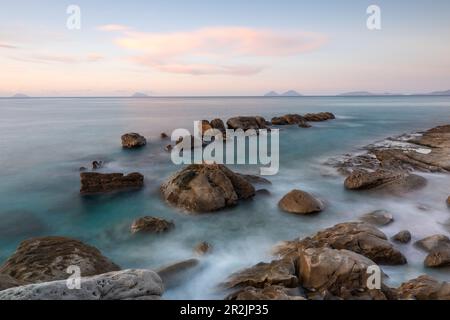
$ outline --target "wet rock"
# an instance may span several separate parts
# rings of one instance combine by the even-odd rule
[[[190,212],[196,212],[200,213],[217,211],[237,204],[239,200],[251,198],[255,195],[255,189],[248,181],[239,175],[233,172],[223,165],[214,165],[203,164],[201,165],[190,165],[169,178],[161,187],[161,191],[166,201],[175,206],[186,210]]]
[[[213,247],[212,246],[212,245],[207,242],[201,242],[195,246],[194,251],[198,256],[203,256],[209,253],[211,253]]]
[[[8,289],[13,287],[17,287],[23,285],[23,283],[13,278],[7,274],[1,274],[0,272],[0,291]]]
[[[197,270],[200,265],[200,261],[197,259],[190,259],[183,261],[174,263],[164,267],[160,268],[156,271],[161,278],[166,288],[169,288],[180,283],[184,282],[187,277],[188,279],[190,275]]]
[[[157,217],[146,216],[138,219],[134,221],[131,227],[131,231],[133,234],[140,233],[161,233],[166,232],[170,230],[175,227],[174,223]]]
[[[224,122],[220,119],[214,119],[210,122],[210,126],[214,129],[216,129],[222,132],[222,134],[225,134],[226,132],[226,128]]]
[[[273,125],[297,125],[307,127],[307,123],[304,117],[298,114],[287,114],[285,115],[280,117],[276,117],[272,118],[271,123]]]
[[[120,173],[114,173],[106,174],[87,172],[83,172],[80,174],[81,182],[81,186],[80,193],[84,195],[89,194],[104,193],[129,189],[139,189],[143,187],[144,183],[144,176],[139,173],[131,173],[127,175]]]
[[[128,134],[124,134],[121,138],[122,140],[122,144],[123,148],[131,149],[138,148],[145,146],[147,142],[145,138],[137,133],[126,133]]]
[[[412,237],[410,232],[408,230],[404,230],[397,233],[397,234],[392,237],[392,241],[393,240],[397,242],[405,244],[410,242]]]
[[[367,285],[370,274],[366,270],[371,266],[377,265],[373,261],[361,255],[351,251],[326,248],[310,248],[299,251],[299,267],[298,274],[303,287],[309,291],[316,292],[325,292],[342,299],[357,299],[384,300],[388,299],[385,293],[386,288],[379,290],[374,289],[370,290]]]
[[[363,215],[360,219],[361,220],[370,224],[372,224],[378,226],[384,226],[389,224],[393,222],[394,220],[393,215],[388,212],[384,210],[377,210]]]
[[[265,189],[260,189],[256,191],[256,195],[263,196],[268,197],[266,196],[271,196],[271,192],[269,190]]]
[[[412,174],[401,172],[396,172],[380,169],[374,172],[362,170],[356,170],[351,173],[344,182],[345,187],[350,190],[363,190],[374,189],[381,190],[392,193],[402,193],[419,189],[425,186],[426,182],[425,178]]]
[[[306,121],[311,122],[317,122],[330,120],[335,119],[335,115],[329,112],[321,112],[319,113],[309,113],[304,115],[303,117]]]
[[[245,300],[249,301],[264,300],[306,300],[304,296],[299,295],[295,295],[291,294],[292,290],[281,286],[266,286],[268,287],[261,288],[247,287],[230,295],[225,299],[230,300]]]
[[[427,237],[416,242],[415,245],[419,248],[427,252],[443,247],[450,246],[450,238],[444,235],[438,235],[435,235]]]
[[[95,170],[100,169],[104,166],[104,162],[102,161],[93,161],[92,164],[92,169]]]
[[[262,262],[254,266],[231,275],[223,285],[226,288],[230,289],[239,287],[244,288],[246,287],[263,288],[269,285],[279,285],[288,288],[294,288],[298,286],[298,279],[296,275],[294,262],[290,259],[283,259],[281,260],[275,260],[269,263],[264,263]]]
[[[262,117],[257,116],[255,117],[242,116],[238,117],[231,118],[227,121],[227,125],[229,129],[235,129],[233,130],[241,129],[245,131],[251,129],[257,130],[262,129],[267,129],[266,122],[266,120]]]
[[[156,273],[150,270],[125,270],[87,277],[81,278],[81,288],[76,290],[69,289],[67,285],[67,280],[62,280],[22,286],[0,291],[0,300],[112,300],[159,299],[164,291],[162,281]]]
[[[427,275],[422,275],[422,276],[404,283],[397,289],[398,297],[399,299],[430,300],[450,300],[450,284],[446,282],[439,282],[435,279]]]
[[[361,222],[348,222],[336,225],[318,232],[314,236],[282,243],[275,248],[275,253],[284,257],[295,256],[300,249],[311,248],[319,248],[326,247],[339,250],[344,249],[352,251],[362,255],[370,259],[379,264],[392,265],[399,265],[406,264],[407,261],[403,254],[394,248],[392,244],[388,242],[385,234],[372,225]]]
[[[241,174],[237,174],[252,184],[264,184],[268,185],[272,184],[269,180],[260,176],[254,175]]]
[[[428,253],[424,261],[424,266],[431,268],[437,268],[450,266],[450,240],[447,236],[443,235],[434,235],[415,242],[416,246],[424,250]]]
[[[169,145],[166,146],[165,149],[167,152],[171,152],[173,150],[173,146],[169,144]]]
[[[166,133],[162,132],[160,135],[160,138],[163,139],[168,139],[169,137]]]
[[[82,276],[87,276],[96,275],[112,271],[116,271],[120,269],[118,266],[102,255],[100,251],[94,247],[85,244],[80,241],[68,238],[60,237],[42,237],[23,241],[19,246],[16,251],[0,268],[0,273],[8,275],[20,281],[27,283],[31,283],[51,281],[65,279],[70,276],[66,271],[68,267],[74,265],[80,267]]]
[[[200,121],[200,128],[199,128],[203,135],[204,134],[207,132],[207,131],[212,129],[212,127],[209,121],[207,120],[204,120]]]
[[[310,194],[300,190],[293,190],[286,195],[281,199],[279,203],[279,207],[284,211],[291,213],[304,215],[305,214],[309,214],[316,213],[322,211],[324,207],[321,201],[317,200]]]

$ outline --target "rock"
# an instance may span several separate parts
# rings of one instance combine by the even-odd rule
[[[404,230],[397,233],[397,234],[392,237],[392,241],[393,240],[397,242],[405,244],[410,242],[412,237],[410,232],[406,230]]]
[[[239,200],[251,198],[255,195],[255,189],[246,179],[233,172],[223,165],[209,164],[195,164],[188,166],[171,177],[161,186],[161,191],[166,201],[175,206],[186,210],[190,212],[196,212],[200,213],[217,211],[237,204]]]
[[[436,280],[428,275],[422,275],[422,276],[404,283],[397,289],[398,297],[400,299],[409,299],[422,300],[450,300],[450,284],[446,282],[441,283]]]
[[[25,284],[21,282],[16,279],[12,278],[10,275],[6,274],[1,274],[0,272],[0,291],[8,289],[13,287],[17,287],[22,285]]]
[[[450,196],[449,196],[446,201],[447,205],[450,206]]]
[[[201,131],[203,136],[207,131],[212,129],[212,127],[209,121],[207,120],[203,120],[201,121],[200,122],[200,128],[199,128]]]
[[[370,290],[367,285],[370,274],[366,270],[371,266],[377,265],[373,261],[363,256],[351,251],[326,248],[309,248],[299,252],[299,267],[298,274],[304,288],[312,292],[327,293],[342,299],[356,299],[387,300],[385,288],[378,290],[374,289]]]
[[[81,288],[74,290],[69,289],[67,285],[67,280],[62,280],[22,286],[5,290],[0,292],[0,300],[112,300],[159,299],[164,290],[162,282],[158,275],[154,272],[150,270],[124,270],[99,275],[81,278]]]
[[[319,248],[326,247],[339,250],[344,249],[352,251],[362,255],[379,264],[392,265],[399,265],[406,264],[407,261],[403,254],[394,248],[392,244],[387,241],[386,235],[375,227],[369,224],[361,222],[349,222],[339,224],[327,229],[320,231],[311,237],[285,242],[275,248],[275,253],[284,257],[295,256],[300,249],[311,248]]]
[[[286,114],[286,115],[279,117],[273,117],[271,121],[272,125],[288,125],[301,124],[305,124],[306,122],[305,118],[298,114]]]
[[[252,184],[264,184],[268,185],[272,184],[269,180],[260,176],[255,175],[237,174]]]
[[[422,188],[427,184],[425,178],[413,174],[409,174],[402,172],[396,172],[380,169],[374,172],[371,172],[363,170],[354,170],[347,178],[344,183],[345,187],[350,190],[361,190],[376,189],[391,193],[402,193]]]
[[[92,164],[92,169],[95,170],[100,169],[104,166],[104,162],[102,161],[93,161]]]
[[[303,118],[306,120],[304,121],[313,122],[325,121],[335,119],[335,115],[329,112],[321,112],[319,113],[309,113],[304,115]]]
[[[271,196],[271,192],[269,190],[265,189],[260,189],[256,191],[256,195],[259,196]]]
[[[279,207],[284,211],[291,213],[300,214],[307,214],[316,213],[322,211],[324,207],[322,203],[311,195],[303,191],[299,190],[293,190],[286,195],[281,199],[279,203]]]
[[[226,132],[226,128],[224,122],[220,119],[215,119],[210,122],[210,126],[214,129],[216,129],[220,131],[225,135]]]
[[[179,262],[160,268],[156,271],[161,278],[166,288],[169,288],[180,283],[184,282],[199,266],[200,262],[198,259],[191,259]]]
[[[393,222],[394,220],[393,215],[384,210],[377,210],[363,215],[363,216],[359,219],[370,224],[372,224],[378,226],[384,226],[389,224]]]
[[[160,138],[163,139],[168,139],[169,137],[166,133],[162,132],[160,135]]]
[[[120,173],[114,173],[106,174],[87,172],[82,172],[80,175],[81,181],[81,185],[80,194],[89,194],[104,193],[122,190],[127,189],[139,189],[143,187],[144,183],[144,176],[139,173],[131,173],[127,175]]]
[[[147,142],[145,138],[137,133],[126,133],[128,134],[124,134],[121,138],[122,140],[122,144],[123,148],[131,149],[135,148],[139,148],[145,146]]]
[[[167,221],[163,219],[155,217],[146,216],[138,219],[134,221],[131,227],[131,231],[133,234],[140,233],[161,233],[166,232],[170,230],[175,227],[174,223],[170,221]]]
[[[298,279],[296,275],[294,262],[290,259],[283,259],[281,260],[275,260],[269,263],[264,263],[262,262],[254,266],[231,275],[223,285],[226,289],[251,287],[258,288],[263,288],[269,285],[278,285],[289,288],[294,288],[298,286]]]
[[[166,146],[165,149],[167,152],[171,152],[173,150],[173,146],[169,144],[169,145]]]
[[[445,247],[450,245],[450,238],[444,235],[433,235],[420,240],[415,243],[416,246],[421,249],[427,252],[430,252],[441,247]]]
[[[247,287],[228,296],[225,300],[244,300],[248,301],[265,300],[306,300],[304,296],[298,295],[291,295],[291,290],[281,286],[266,286],[268,287],[261,288]]]
[[[185,149],[189,149],[190,148],[192,150],[196,148],[201,148],[206,146],[208,144],[202,139],[197,138],[192,135],[190,136],[181,137],[176,141],[176,145],[177,147],[180,143],[184,150]]]
[[[260,129],[267,129],[266,122],[266,120],[262,117],[257,116],[255,117],[247,117],[242,116],[238,117],[231,118],[227,121],[227,125],[229,129],[235,129],[233,130],[241,129],[245,131],[251,129],[253,129],[257,131]]]
[[[419,248],[424,250],[429,253],[426,257],[424,261],[424,266],[431,268],[437,268],[450,266],[450,240],[447,236],[443,235],[434,235],[418,241],[414,244]]]
[[[195,246],[194,251],[198,256],[202,256],[212,252],[212,245],[206,242],[202,242]]]
[[[66,271],[68,267],[73,265],[80,267],[82,276],[90,276],[119,270],[119,267],[101,254],[99,250],[80,241],[68,238],[60,237],[42,237],[23,241],[19,246],[16,251],[0,268],[0,273],[9,275],[19,281],[29,283],[44,282],[65,279],[70,276]]]

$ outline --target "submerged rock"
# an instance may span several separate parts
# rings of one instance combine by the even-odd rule
[[[145,146],[147,142],[145,138],[137,133],[128,133],[126,134],[125,134],[121,137],[122,143],[123,148],[131,149],[138,148]]]
[[[378,226],[384,226],[389,224],[393,222],[394,220],[393,215],[388,212],[384,210],[377,210],[363,215],[360,219],[361,220],[370,224],[372,224]]]
[[[282,210],[291,213],[304,215],[302,214],[309,214],[316,213],[322,211],[324,207],[321,201],[318,200],[308,193],[300,190],[292,190],[279,201],[279,206]]]
[[[167,139],[170,137],[164,132],[163,131],[160,135],[160,138],[163,139]]]
[[[68,267],[73,265],[80,267],[82,276],[87,276],[96,275],[112,271],[116,271],[120,269],[118,266],[102,255],[100,251],[94,247],[87,245],[80,241],[63,237],[42,237],[23,241],[19,246],[16,251],[0,268],[0,274],[6,274],[21,282],[30,283],[42,282],[65,279],[71,275],[66,272]]]
[[[266,121],[263,117],[257,116],[242,116],[238,117],[231,118],[227,121],[227,125],[229,129],[235,129],[233,130],[241,129],[245,131],[251,129],[257,130],[262,129],[267,129],[266,122]]]
[[[99,161],[95,160],[97,161],[93,161],[92,164],[92,169],[95,170],[101,169],[104,165],[104,162],[100,160]]]
[[[184,282],[187,277],[199,267],[200,263],[199,259],[191,259],[183,261],[174,263],[170,265],[160,268],[156,271],[163,281],[166,288],[171,287],[180,283]]]
[[[317,122],[330,120],[335,119],[335,115],[333,113],[329,112],[322,112],[318,113],[309,113],[304,115],[303,117],[306,121],[311,122]]]
[[[443,235],[435,235],[423,239],[415,243],[418,247],[424,250],[428,253],[424,261],[424,266],[432,268],[437,268],[450,266],[450,240],[447,236]]]
[[[255,189],[248,181],[241,176],[233,172],[223,165],[211,164],[213,165],[204,164],[200,165],[190,165],[169,178],[161,187],[161,191],[166,201],[175,206],[186,210],[190,212],[197,212],[199,213],[216,211],[227,207],[236,205],[239,200],[251,198],[255,195]]]
[[[405,244],[410,242],[412,237],[410,232],[408,230],[404,230],[397,233],[397,234],[392,237],[392,241],[393,240],[397,242]]]
[[[440,283],[435,279],[427,275],[422,275],[422,276],[404,283],[397,289],[398,299],[432,300],[450,300],[450,284],[446,282]]]
[[[213,249],[212,245],[207,242],[201,242],[195,246],[194,251],[198,256],[203,256],[209,253],[211,253],[212,249]]]
[[[144,183],[144,176],[139,173],[131,173],[127,175],[120,173],[114,173],[106,174],[87,172],[82,172],[80,175],[81,181],[81,185],[80,194],[89,194],[104,193],[122,190],[127,189],[138,189],[143,187]]]
[[[131,231],[133,234],[140,233],[161,233],[166,232],[170,230],[175,227],[174,223],[157,217],[146,216],[138,219],[134,221],[131,227]]]
[[[150,270],[123,270],[94,276],[81,278],[81,288],[75,290],[69,289],[67,280],[62,280],[22,286],[0,291],[0,300],[112,300],[159,299],[164,291],[162,281],[156,273]]]

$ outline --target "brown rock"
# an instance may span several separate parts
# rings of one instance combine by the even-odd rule
[[[211,127],[214,129],[216,129],[222,132],[222,134],[225,134],[226,132],[226,130],[224,122],[220,119],[213,119],[210,123]]]
[[[307,214],[316,213],[322,211],[324,207],[322,203],[311,195],[303,191],[299,190],[293,190],[286,195],[281,199],[279,203],[279,207],[284,211],[291,213],[300,214]]]
[[[231,275],[223,285],[226,288],[230,289],[239,287],[244,288],[246,287],[263,288],[269,285],[278,285],[289,288],[294,288],[298,286],[298,280],[295,274],[295,266],[291,259],[284,259],[282,260],[275,260],[269,263],[260,263],[254,266]]]
[[[335,115],[329,112],[321,112],[319,113],[309,113],[304,115],[303,117],[306,121],[310,122],[314,122],[325,121],[335,119]]]
[[[85,244],[77,240],[61,237],[44,237],[31,239],[22,242],[16,251],[0,268],[0,273],[8,275],[20,281],[27,283],[35,283],[66,279],[70,276],[66,271],[69,266],[74,265],[80,267],[82,276],[91,276],[119,270],[120,268],[101,254],[99,250],[91,246]]]
[[[415,245],[429,253],[424,261],[424,266],[432,268],[437,268],[450,266],[450,240],[447,236],[443,235],[434,235],[416,242]]]
[[[190,259],[183,261],[174,263],[164,267],[160,268],[156,271],[163,281],[166,288],[174,286],[184,281],[184,279],[188,278],[190,274],[196,270],[199,266],[200,262],[198,259]]]
[[[166,232],[170,230],[175,227],[174,223],[157,217],[146,216],[138,219],[134,221],[131,227],[131,231],[133,234],[140,233],[161,233]]]
[[[439,235],[435,235],[427,237],[416,242],[415,243],[416,246],[421,249],[427,252],[430,252],[441,247],[445,247],[450,245],[450,238],[444,235],[437,234]]]
[[[360,219],[361,220],[370,224],[372,224],[378,226],[384,226],[389,224],[393,222],[394,220],[393,215],[388,212],[384,210],[377,210],[363,215]]]
[[[160,138],[163,139],[168,139],[169,137],[166,133],[162,132],[160,135]]]
[[[242,116],[238,117],[231,118],[227,121],[227,125],[229,129],[235,129],[233,130],[241,129],[245,131],[251,129],[257,130],[262,129],[267,129],[266,122],[266,120],[262,117],[257,116],[255,117],[247,117]]]
[[[266,286],[268,287],[261,288],[247,287],[244,289],[236,292],[232,294],[225,299],[230,300],[244,300],[248,301],[265,300],[265,301],[272,300],[306,300],[303,296],[297,295],[292,295],[291,290],[281,286]]]
[[[269,180],[260,176],[255,175],[237,174],[252,184],[272,184]]]
[[[131,173],[127,175],[120,173],[103,174],[99,173],[85,172],[80,173],[81,185],[80,194],[89,194],[104,193],[128,189],[138,189],[143,187],[144,183],[144,176],[139,173]]]
[[[0,272],[0,291],[15,287],[21,286],[25,284],[24,283],[19,281],[18,280],[11,277],[10,275],[6,274],[1,274]]]
[[[450,206],[450,196],[449,196],[446,201],[447,205]]]
[[[194,251],[198,256],[202,256],[207,254],[211,252],[212,250],[212,245],[207,242],[202,242],[195,246]]]
[[[419,277],[402,284],[397,290],[399,298],[400,299],[431,300],[450,300],[450,284],[446,282],[441,283],[431,277],[427,275],[423,275]]]
[[[200,128],[199,128],[201,131],[203,135],[207,132],[207,131],[212,129],[212,127],[209,121],[207,120],[202,120],[200,123]]]
[[[142,136],[137,133],[126,133],[128,134],[124,134],[121,138],[122,140],[122,144],[123,148],[131,149],[135,148],[139,148],[146,145],[146,139]]]
[[[185,168],[170,178],[161,187],[161,191],[166,201],[173,205],[191,212],[213,212],[227,207],[236,205],[240,199],[245,199],[252,198],[255,194],[255,189],[248,181],[230,170],[223,165],[213,165],[203,164],[201,165],[191,165]]]
[[[397,234],[392,237],[392,241],[393,240],[397,242],[405,244],[410,242],[412,237],[410,232],[406,230],[404,230],[397,233]]]

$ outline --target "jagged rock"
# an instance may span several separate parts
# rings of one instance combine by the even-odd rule
[[[308,193],[300,190],[292,190],[279,201],[279,206],[282,210],[290,213],[299,214],[307,214],[316,213],[322,211],[324,207],[321,201],[318,200]]]
[[[80,241],[63,237],[42,237],[23,241],[19,246],[16,251],[0,268],[0,274],[6,274],[25,283],[34,283],[65,279],[70,276],[66,271],[68,267],[73,265],[80,267],[82,276],[87,276],[96,275],[112,271],[116,271],[120,269],[118,266],[102,255],[99,250]]]
[[[397,289],[398,298],[401,299],[429,300],[450,300],[450,284],[446,282],[441,283],[431,277],[427,275],[422,275],[422,276],[404,283]]]
[[[327,229],[320,231],[311,237],[285,242],[279,245],[275,249],[275,253],[285,257],[297,255],[298,250],[306,248],[315,248],[328,247],[334,249],[344,249],[352,251],[362,255],[370,259],[379,264],[392,265],[399,265],[408,263],[406,258],[387,241],[386,235],[375,227],[366,223],[360,222],[348,222],[339,224]]]
[[[306,121],[310,122],[314,122],[325,121],[335,119],[335,115],[329,112],[321,112],[319,113],[309,113],[304,115],[303,117]]]
[[[160,268],[156,271],[161,278],[166,288],[171,287],[182,282],[187,278],[199,267],[200,263],[199,259],[190,259],[183,261],[174,263]]]
[[[212,250],[212,245],[207,242],[201,242],[195,246],[194,251],[198,256],[202,256],[207,254],[211,252]]]
[[[422,188],[427,184],[425,178],[413,174],[409,174],[402,172],[396,172],[380,169],[374,172],[362,170],[356,170],[352,172],[350,176],[348,176],[344,183],[346,188],[352,190],[360,190],[377,189],[392,193],[402,193]]]
[[[220,119],[213,119],[210,123],[211,127],[214,129],[216,129],[222,132],[222,134],[225,134],[226,132],[226,128],[224,122]]]
[[[361,220],[370,224],[372,224],[378,226],[384,226],[389,224],[393,222],[394,220],[393,215],[388,212],[384,210],[377,210],[363,215],[360,219]]]
[[[134,221],[131,227],[131,231],[133,234],[138,233],[161,233],[166,232],[170,230],[175,227],[174,223],[170,221],[167,221],[163,219],[155,217],[146,216],[138,219]]]
[[[424,261],[424,266],[432,268],[437,268],[450,266],[450,240],[447,236],[443,235],[434,235],[421,240],[415,243],[418,247],[428,252],[429,253],[426,257]]]
[[[412,237],[410,232],[406,230],[404,230],[397,233],[397,234],[392,237],[392,241],[393,240],[397,242],[405,244],[410,242]]]
[[[13,287],[17,287],[22,285],[25,283],[18,281],[19,280],[13,278],[9,275],[0,273],[0,291],[8,289]]]
[[[357,299],[386,300],[388,297],[385,291],[388,289],[385,287],[380,290],[374,289],[370,290],[367,285],[369,274],[367,272],[368,267],[376,265],[373,261],[363,256],[351,251],[326,248],[311,248],[299,251],[299,268],[298,273],[302,286],[309,291],[322,293],[325,292],[342,299]]]
[[[104,193],[128,189],[138,189],[143,187],[144,183],[144,176],[139,173],[132,173],[125,175],[121,173],[115,173],[105,174],[89,172],[82,172],[80,175],[81,181],[81,185],[80,194],[89,194]]]
[[[239,200],[251,198],[255,195],[255,189],[246,179],[233,172],[223,165],[211,164],[213,165],[203,164],[201,165],[190,165],[169,178],[161,187],[161,191],[166,201],[175,206],[186,210],[190,212],[213,212],[227,207],[236,205]]]
[[[298,279],[295,272],[295,265],[291,259],[284,259],[280,260],[275,260],[269,263],[260,263],[254,266],[231,275],[222,286],[229,289],[241,287],[242,288],[248,287],[263,288],[269,285],[278,285],[289,288],[294,288],[298,286]]]
[[[0,292],[0,300],[108,300],[159,299],[164,290],[162,282],[158,275],[154,272],[150,270],[125,270],[88,277],[81,277],[81,289],[68,289],[67,280],[63,280],[33,284],[8,289]]]
[[[137,133],[126,133],[128,134],[124,134],[121,138],[122,140],[122,144],[123,148],[131,149],[135,148],[139,148],[146,145],[147,142],[145,138]]]
[[[266,286],[268,287],[261,288],[247,287],[230,295],[225,299],[230,300],[245,300],[249,301],[264,300],[306,300],[304,296],[298,295],[292,295],[291,292],[293,290],[280,286]]]
[[[262,129],[267,129],[266,122],[266,120],[262,117],[258,116],[254,117],[247,117],[242,116],[238,117],[231,118],[227,121],[227,125],[229,129],[235,129],[233,130],[241,129],[245,131],[251,129],[257,130]]]

